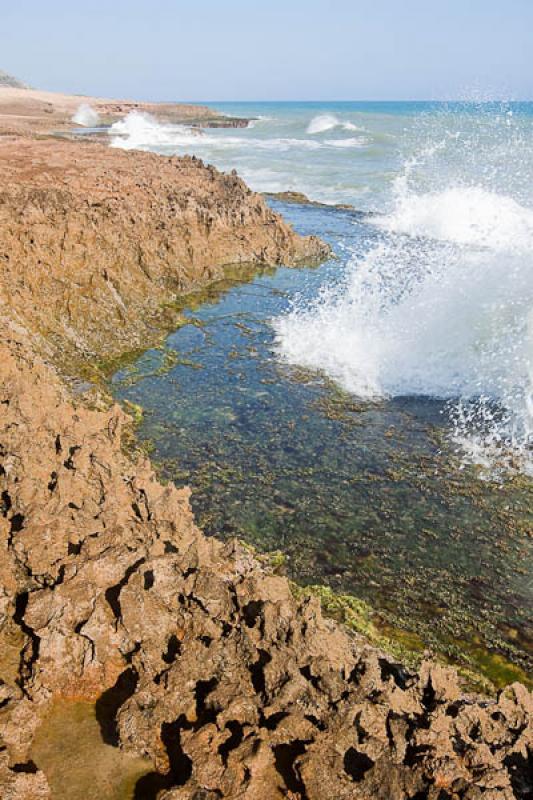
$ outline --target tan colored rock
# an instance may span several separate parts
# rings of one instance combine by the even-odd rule
[[[144,347],[177,315],[170,306],[177,296],[223,277],[228,264],[288,265],[322,259],[329,249],[314,237],[301,238],[235,175],[225,175],[193,158],[162,158],[153,154],[124,152],[89,143],[82,145],[69,142],[20,140],[0,145],[0,297],[32,330],[41,332],[57,349],[86,356],[112,357],[130,349]]]

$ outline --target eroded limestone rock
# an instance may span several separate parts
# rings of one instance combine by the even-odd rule
[[[224,267],[237,264],[290,265],[323,259],[330,250],[315,237],[300,238],[281,217],[270,210],[261,196],[250,191],[237,174],[224,174],[193,157],[167,158],[148,153],[117,151],[99,144],[21,139],[0,145],[0,298],[34,330],[45,336],[63,362],[75,354],[88,358],[109,358],[137,348],[145,348],[173,318],[171,305],[176,296],[199,288],[224,276]]]

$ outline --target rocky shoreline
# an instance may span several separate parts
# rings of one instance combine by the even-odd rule
[[[117,100],[79,95],[70,95],[36,90],[28,88],[8,76],[3,77],[0,72],[0,135],[47,135],[60,133],[68,134],[78,126],[73,122],[73,118],[80,106],[89,106],[98,116],[100,125],[110,125],[122,119],[131,112],[140,112],[154,117],[160,122],[185,125],[195,127],[225,127],[236,128],[247,127],[249,120],[244,118],[232,117],[219,113],[206,106],[178,103],[159,103],[128,100]]]
[[[326,257],[327,249],[317,238],[302,239],[235,175],[225,175],[195,159],[113,151],[97,144],[7,138],[0,146],[0,377],[0,795],[7,800],[43,798],[244,799],[340,800],[344,798],[508,800],[532,797],[532,695],[518,683],[490,698],[464,694],[454,671],[427,661],[414,673],[322,615],[317,598],[293,595],[289,584],[269,562],[235,541],[227,545],[205,537],[193,522],[187,491],[159,483],[148,460],[123,450],[131,422],[120,408],[73,395],[63,378],[90,374],[99,362],[151,344],[176,318],[175,297],[220,278],[228,265],[305,264]],[[67,741],[74,760],[65,766],[62,737]],[[87,720],[98,735],[87,750]]]
[[[320,260],[330,251],[315,238],[302,239],[234,174],[224,175],[194,158],[164,158],[148,153],[128,153],[98,144],[50,140],[16,140],[0,146],[0,206],[2,285],[3,300],[56,349],[56,363],[87,362],[117,357],[125,352],[148,347],[176,318],[173,299],[223,277],[226,267],[245,264],[270,265]]]

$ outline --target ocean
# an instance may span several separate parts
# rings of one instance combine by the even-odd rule
[[[501,685],[531,669],[531,606],[533,501],[533,104],[338,103],[216,104],[228,114],[255,118],[250,128],[192,131],[134,114],[109,129],[111,145],[170,154],[194,154],[224,170],[236,170],[256,190],[264,192],[302,191],[319,206],[268,200],[301,234],[316,234],[330,243],[335,257],[319,267],[239,273],[187,302],[189,323],[169,335],[163,349],[152,349],[116,373],[111,384],[118,399],[141,405],[145,411],[138,433],[165,478],[192,488],[191,504],[202,529],[221,538],[239,537],[262,551],[281,550],[288,574],[300,583],[325,585],[370,603],[379,627],[422,650],[427,647]]]
[[[439,396],[454,401],[449,414],[456,441],[461,443],[466,458],[487,466],[532,472],[531,449],[533,428],[533,103],[344,102],[340,103],[215,103],[220,112],[253,119],[249,129],[221,129],[196,132],[134,114],[110,128],[113,146],[146,149],[168,154],[193,153],[224,170],[235,170],[258,192],[298,191],[323,204],[351,204],[356,210],[375,215],[371,223],[383,234],[363,257],[341,241],[343,278],[274,321],[280,357],[305,367],[323,370],[347,390],[363,398],[409,395]]]

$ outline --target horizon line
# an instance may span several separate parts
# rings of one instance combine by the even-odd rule
[[[194,104],[235,103],[284,103],[288,104],[293,103],[337,103],[454,103],[475,104],[479,105],[484,104],[505,103],[509,104],[522,103],[533,103],[533,98],[522,98],[514,99],[504,98],[482,99],[482,100],[458,98],[448,98],[444,99],[434,98],[417,99],[413,98],[391,99],[366,98],[348,99],[325,99],[321,98],[315,99],[239,99],[234,98],[230,99],[208,99],[174,100],[160,100],[151,102]]]

